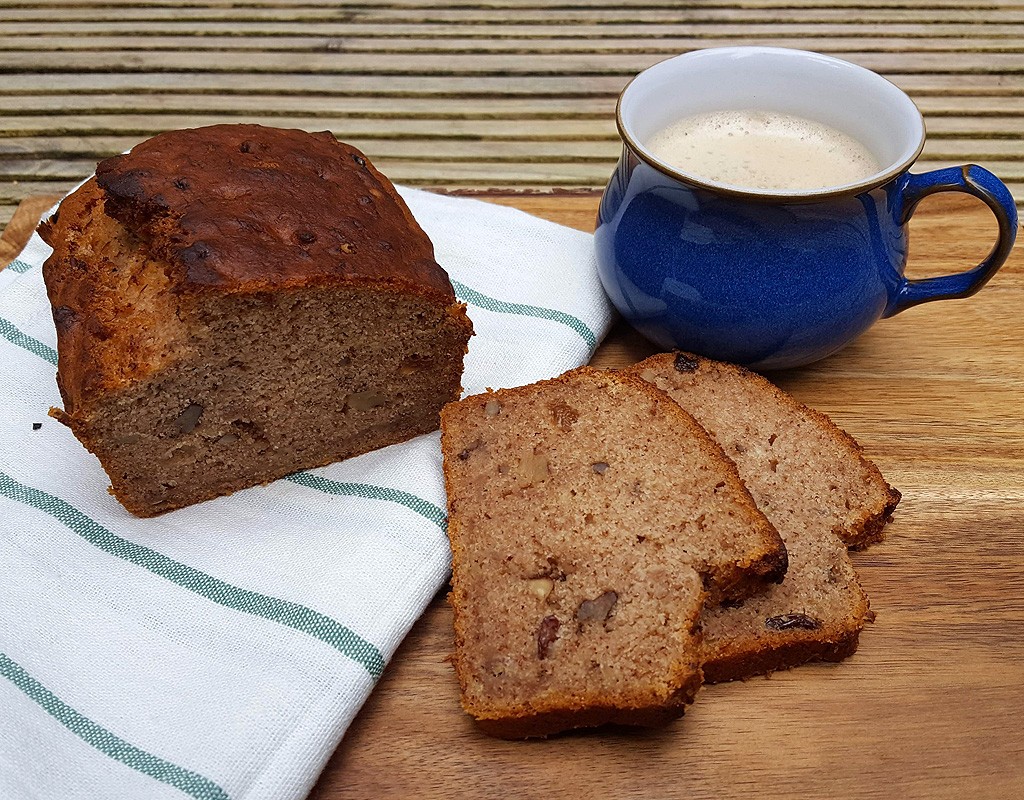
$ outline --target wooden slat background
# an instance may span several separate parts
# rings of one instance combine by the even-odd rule
[[[66,191],[91,171],[96,162],[162,130],[225,121],[246,121],[330,131],[365,150],[395,182],[451,188],[601,187],[620,151],[613,118],[616,94],[634,73],[670,55],[705,46],[765,44],[805,48],[833,54],[875,69],[909,91],[925,114],[930,136],[920,167],[977,161],[1003,176],[1019,199],[1024,191],[1024,0],[692,0],[683,3],[666,0],[494,0],[490,2],[255,0],[0,0],[0,228],[9,220],[19,201],[28,195]]]

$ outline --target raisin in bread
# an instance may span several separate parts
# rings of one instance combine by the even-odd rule
[[[781,578],[787,560],[779,536],[755,506],[732,465],[706,433],[667,396],[636,377],[580,368],[551,381],[467,398],[442,410],[442,447],[453,560],[452,592],[456,637],[455,667],[461,685],[463,707],[488,734],[509,737],[536,736],[609,722],[654,725],[679,716],[701,682],[698,619],[706,596],[742,598]]]
[[[65,409],[54,412],[99,459],[110,478],[113,493],[130,512],[150,516],[410,438],[437,428],[442,404],[459,396],[463,357],[472,326],[443,269],[435,262],[431,243],[389,181],[361,153],[329,135],[248,125],[220,125],[162,134],[98,165],[96,176],[67,198],[39,232],[54,249],[43,270],[58,335],[58,379]]]
[[[841,660],[857,648],[859,633],[872,614],[847,552],[847,547],[862,547],[881,538],[883,529],[901,496],[886,483],[876,466],[863,457],[860,446],[823,414],[807,408],[763,378],[745,369],[684,353],[656,355],[628,370],[667,392],[709,432],[733,461],[758,505],[783,536],[789,555],[789,569],[783,583],[737,606],[709,606],[702,618],[705,680],[712,683],[790,667],[812,660]]]

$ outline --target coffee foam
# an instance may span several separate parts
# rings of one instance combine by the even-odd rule
[[[653,135],[647,143],[647,149],[660,160],[704,181],[743,189],[784,191],[817,190],[859,183],[880,171],[880,165],[871,152],[861,143],[843,132],[816,121],[783,113],[758,110],[730,110],[700,114],[680,119]]]

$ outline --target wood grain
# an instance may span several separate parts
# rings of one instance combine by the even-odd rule
[[[839,665],[810,665],[766,679],[703,688],[684,719],[660,731],[601,730],[527,743],[497,741],[480,734],[459,708],[457,683],[447,659],[452,647],[451,613],[441,593],[413,628],[312,792],[311,800],[354,798],[620,798],[805,798],[1010,799],[1024,796],[1024,740],[1018,725],[1024,702],[1024,361],[1020,356],[1024,333],[1024,258],[1019,244],[1007,264],[976,298],[920,306],[879,324],[846,350],[816,365],[770,376],[799,399],[826,412],[858,439],[904,497],[885,542],[853,557],[878,618],[863,634],[859,653]],[[958,271],[984,257],[995,234],[989,211],[971,198],[940,196],[926,199],[912,222],[911,273],[921,276]],[[598,197],[595,193],[488,193],[479,196],[584,230],[592,229]],[[652,346],[620,322],[593,359],[598,366],[621,367],[652,354]],[[18,234],[4,237],[9,249],[21,247],[50,198],[43,198],[16,214]]]
[[[1002,176],[1016,195],[1024,198],[1024,6],[1019,0],[706,0],[694,4],[665,0],[488,0],[348,0],[343,5],[329,0],[1,0],[0,13],[0,227],[26,195],[66,191],[92,171],[95,163],[163,130],[219,122],[254,122],[329,131],[361,148],[397,182],[427,187],[602,187],[620,150],[613,122],[616,96],[633,74],[659,60],[698,47],[751,44],[791,46],[832,53],[877,70],[909,92],[924,112],[930,135],[919,169],[978,161]]]

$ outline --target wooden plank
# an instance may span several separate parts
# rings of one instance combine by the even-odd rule
[[[415,22],[393,22],[384,27],[375,23],[322,20],[313,27],[307,21],[258,20],[245,22],[214,20],[186,20],[176,17],[162,20],[128,21],[117,18],[101,21],[54,19],[41,20],[4,20],[3,32],[10,37],[49,36],[53,35],[150,37],[155,36],[184,35],[246,38],[251,36],[348,37],[376,41],[402,38],[517,39],[542,40],[546,38],[600,40],[608,38],[629,38],[636,44],[688,36],[708,36],[753,39],[769,36],[869,36],[873,38],[918,37],[977,38],[1016,38],[1021,34],[1022,23],[994,22],[978,17],[969,24],[932,21],[927,24],[899,22],[878,23],[857,19],[834,22],[782,21],[776,20],[741,23],[705,21],[698,18],[686,23],[672,22],[648,23],[639,18],[626,22],[602,24],[581,23],[573,26],[500,22],[484,25],[468,25]]]
[[[128,96],[116,93],[36,94],[0,94],[0,116],[40,116],[48,114],[112,114],[130,110],[134,113],[221,113],[227,119],[250,114],[255,107],[268,116],[288,116],[364,118],[446,119],[456,117],[472,120],[605,119],[614,112],[615,95],[601,95],[567,98],[522,96],[518,97],[452,97],[441,103],[430,97],[406,97],[387,103],[379,97],[298,96],[290,94],[194,94],[148,93]],[[928,120],[943,117],[960,117],[964,119],[1001,118],[1008,121],[1024,116],[1024,96],[971,96],[947,94],[936,96],[914,96],[915,101]],[[0,153],[12,137],[0,137]]]
[[[71,58],[71,54],[112,51],[120,53],[168,51],[277,54],[334,52],[350,55],[372,53],[379,56],[404,54],[489,55],[612,55],[637,53],[636,38],[610,37],[478,38],[408,36],[383,39],[341,35],[331,36],[314,29],[303,36],[266,36],[254,31],[232,36],[205,34],[152,35],[135,38],[129,35],[43,35],[27,37],[0,33],[0,48],[8,53],[33,52],[60,54],[64,58]],[[1024,52],[1024,24],[1009,34],[997,37],[980,34],[938,37],[928,35],[879,37],[860,35],[820,34],[811,28],[801,34],[787,36],[769,30],[758,36],[726,37],[713,32],[649,39],[643,47],[644,55],[668,56],[704,47],[734,46],[740,37],[745,43],[825,52],[878,53],[969,53],[1016,54]]]
[[[469,119],[454,119],[360,118],[352,132],[362,136],[389,138],[430,135],[446,139],[469,138],[476,140],[487,138],[500,140],[541,138],[568,141],[599,138],[608,139],[616,137],[614,117],[610,115],[602,119],[555,120],[539,119],[530,121],[528,130],[507,126],[498,129],[491,120]],[[151,114],[121,113],[105,115],[34,116],[28,115],[4,118],[4,131],[10,135],[79,133],[85,131],[121,134],[215,124],[225,119],[222,114]],[[290,123],[297,127],[320,130],[349,122],[346,117],[326,118],[322,117],[290,116]],[[281,119],[254,113],[245,114],[246,121],[273,125]]]
[[[162,113],[219,112],[229,117],[250,113],[254,107],[267,115],[335,116],[392,118],[397,117],[414,118],[515,119],[605,118],[614,111],[615,94],[590,95],[572,98],[532,96],[494,97],[489,96],[451,97],[444,104],[431,97],[402,97],[399,102],[382,102],[382,97],[321,95],[314,98],[290,93],[272,94],[235,94],[138,93],[129,95],[114,92],[62,94],[4,94],[1,90],[0,117],[7,116],[79,113],[119,113],[128,109],[138,113]],[[948,93],[934,96],[914,95],[915,102],[927,117],[951,116],[967,118],[1000,117],[1012,118],[1024,115],[1024,95],[1009,96],[970,95]]]
[[[0,8],[70,8],[121,10],[128,8],[182,9],[227,8],[237,10],[286,9],[292,8],[304,10],[319,8],[326,10],[350,12],[354,10],[378,8],[381,4],[370,0],[348,0],[342,7],[335,3],[311,0],[174,0],[33,0],[0,0]],[[437,9],[466,10],[488,9],[510,15],[519,10],[533,10],[546,8],[596,10],[604,8],[620,9],[623,3],[613,0],[560,0],[556,3],[547,3],[542,0],[495,0],[485,3],[474,0],[391,0],[386,6],[392,9],[406,9],[422,13]],[[701,7],[711,9],[740,7],[763,10],[833,8],[884,8],[892,5],[884,0],[745,0],[741,5],[731,0],[703,0]],[[954,8],[983,11],[1024,8],[1024,3],[1016,0],[903,0],[899,6],[931,10]],[[678,10],[678,4],[671,0],[642,0],[631,4],[631,8],[639,12],[662,9]]]
[[[875,23],[901,22],[908,23],[1018,23],[1024,20],[1024,6],[982,7],[951,3],[935,6],[916,6],[911,3],[860,3],[850,2],[804,5],[787,3],[781,6],[756,8],[741,2],[712,7],[703,4],[668,7],[637,7],[619,3],[603,8],[566,8],[560,5],[513,9],[479,5],[469,8],[398,8],[393,5],[361,7],[281,7],[276,4],[265,7],[224,6],[180,7],[175,3],[157,7],[61,5],[60,16],[66,21],[234,20],[241,23],[269,20],[315,23],[337,21],[383,24],[400,23],[452,24],[481,26],[491,24],[559,24],[568,23],[631,24],[641,15],[650,23],[676,23],[695,20],[736,23],[799,22],[823,23],[848,21],[853,10],[861,21]],[[51,7],[7,8],[3,18],[15,21],[44,21],[54,15]]]
[[[127,8],[166,8],[185,9],[227,7],[234,9],[294,8],[307,9],[312,7],[335,8],[333,3],[318,3],[307,0],[251,0],[247,2],[232,0],[156,0],[38,0],[28,3],[23,0],[0,0],[0,8],[21,8],[29,5],[34,7],[85,8],[120,10]],[[551,7],[593,10],[603,8],[622,8],[621,0],[560,0],[556,3],[546,3],[541,0],[502,0],[483,4],[476,0],[434,0],[391,0],[387,6],[396,9],[405,8],[421,12],[439,9],[463,9],[474,10],[484,7],[510,14],[519,9],[541,9]],[[785,9],[844,8],[884,8],[892,5],[882,0],[745,0],[742,7],[775,10]],[[1024,9],[1020,0],[977,0],[962,2],[955,0],[901,0],[900,5],[909,8],[937,9],[952,8],[988,11],[997,8]],[[677,9],[679,5],[672,0],[644,0],[630,5],[636,10]],[[379,7],[373,0],[348,0],[344,5],[344,10]],[[702,0],[702,8],[730,8],[738,5],[730,0]]]
[[[85,52],[15,51],[6,53],[0,64],[0,75],[24,71],[61,72],[133,72],[156,71],[239,72],[250,74],[302,71],[310,73],[337,74],[407,75],[411,74],[500,76],[561,74],[630,76],[662,59],[649,53],[532,54],[526,59],[491,54],[355,53],[337,52],[233,54],[215,51],[203,54],[202,60],[189,52],[117,51]],[[1024,74],[1024,53],[958,53],[954,59],[950,54],[898,52],[886,53],[851,52],[840,48],[820,48],[824,51],[882,73],[972,73],[1014,75]]]
[[[53,73],[27,70],[4,75],[0,81],[0,95],[125,92],[131,95],[164,92],[186,95],[231,92],[244,96],[276,92],[304,96],[354,96],[388,98],[421,97],[451,98],[484,97],[555,97],[568,99],[597,96],[617,96],[630,76],[581,74],[473,76],[447,75],[321,75],[293,72],[260,74],[257,82],[246,73],[199,73],[179,70],[157,73]],[[937,71],[921,73],[885,72],[885,76],[916,97],[948,95],[953,91],[997,98],[1024,95],[1024,82],[1019,75],[989,73],[949,75]]]

